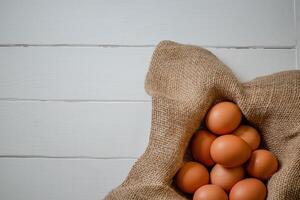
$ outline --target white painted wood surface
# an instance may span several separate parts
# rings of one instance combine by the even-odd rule
[[[144,92],[144,80],[154,48],[139,47],[139,48],[126,47],[118,48],[99,48],[91,47],[87,48],[53,47],[20,48],[16,47],[4,47],[0,49],[0,98],[24,99],[81,100],[150,100],[149,96]],[[293,69],[295,66],[295,49],[224,49],[208,48],[214,53],[238,75],[242,81],[249,80],[257,76],[264,75],[283,70]],[[245,69],[256,69],[250,70],[245,73]],[[20,63],[22,63],[21,70],[20,69]]]
[[[0,155],[18,155],[62,157],[70,157],[75,156],[107,158],[132,157],[138,157],[145,149],[148,139],[150,129],[151,111],[151,106],[150,102],[133,102],[121,103],[117,102],[113,103],[109,102],[63,102],[1,101],[0,104]]]
[[[244,1],[236,0],[192,0],[188,1],[158,0],[147,1],[133,0],[129,1],[115,0],[77,0],[73,1],[65,0],[0,0],[0,43],[11,44],[19,43],[24,44],[80,44],[153,45],[161,40],[168,39],[176,41],[201,45],[220,46],[250,46],[293,47],[296,42],[294,28],[294,0],[248,0]]]
[[[218,0],[165,1],[77,0],[73,1],[63,0],[0,0],[0,199],[7,200],[66,200],[101,199],[111,189],[121,183],[135,160],[143,151],[147,144],[150,126],[151,112],[150,99],[144,91],[144,80],[155,44],[159,41],[165,39],[206,46],[231,68],[243,82],[255,77],[283,70],[295,69],[298,55],[298,67],[300,58],[299,0],[230,0],[226,1]]]
[[[143,82],[148,63],[137,63],[133,61],[141,54],[137,60],[148,59],[152,52],[146,48],[138,49],[132,52],[131,48],[122,48],[121,52],[111,49],[88,49],[87,53],[80,49],[60,51],[62,48],[2,48],[0,63],[2,63],[0,89],[11,93],[1,94],[1,97],[15,97],[26,100],[0,101],[0,120],[3,124],[0,128],[0,155],[59,156],[88,156],[104,158],[117,157],[138,157],[143,151],[147,143],[151,117],[151,105],[149,101],[145,102],[131,101],[136,99],[149,100],[143,89]],[[260,75],[283,70],[293,69],[295,65],[295,50],[283,50],[213,49],[214,53],[234,70],[243,79],[248,79]],[[131,70],[118,66],[115,58],[127,52],[135,56],[126,60]],[[130,94],[122,95],[123,90],[128,90],[140,96],[135,96]],[[26,69],[18,72],[20,61]],[[17,61],[9,55],[19,55]],[[109,75],[118,70],[117,77]],[[111,85],[115,85],[113,88],[116,92],[110,93]],[[254,69],[245,74],[244,71],[250,68]],[[127,78],[120,82],[120,75]],[[94,83],[85,85],[84,80]],[[100,73],[109,71],[110,74],[103,75]],[[148,57],[144,55],[144,51],[149,53]],[[48,99],[36,101],[30,99]],[[114,50],[116,55],[110,56]],[[139,78],[138,84],[133,82]],[[108,59],[103,63],[103,57]],[[98,79],[98,74],[103,76]],[[98,60],[97,54],[101,55]],[[73,62],[66,62],[73,59]],[[50,69],[51,73],[45,70]],[[86,66],[90,66],[88,71]],[[66,99],[61,101],[56,99]],[[108,100],[112,98],[114,102]]]
[[[131,48],[127,47],[121,48],[105,48],[91,47],[87,48],[53,47],[20,48],[12,47],[0,48],[0,81],[0,91],[1,89],[0,97],[35,99],[68,99],[109,100],[130,100],[149,99],[144,90],[144,80],[154,48]],[[20,62],[24,70],[20,70]]]
[[[131,159],[108,160],[94,159],[63,159],[25,158],[0,158],[0,176],[1,180],[0,195],[1,200],[59,200],[98,200],[105,196],[114,186],[119,184],[120,180],[125,178],[130,168],[133,164],[135,160]]]

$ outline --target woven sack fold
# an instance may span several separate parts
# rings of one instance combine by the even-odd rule
[[[148,146],[143,154],[134,165],[123,183],[108,194],[104,199],[109,200],[139,200],[143,199],[160,200],[169,199],[176,200],[192,198],[179,192],[174,185],[173,178],[184,161],[187,148],[193,134],[203,120],[207,111],[216,101],[227,100],[235,102],[240,108],[247,121],[261,132],[263,147],[273,152],[278,158],[280,165],[279,171],[273,175],[267,184],[268,190],[268,200],[300,200],[300,194],[300,70],[291,70],[257,78],[249,82],[243,83],[239,82],[230,69],[226,66],[212,53],[200,47],[189,45],[184,45],[169,41],[164,41],[159,44],[154,52],[145,83],[145,88],[148,94],[152,96],[152,115],[151,128]]]

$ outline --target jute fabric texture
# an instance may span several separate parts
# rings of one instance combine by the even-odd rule
[[[168,199],[173,200],[187,199],[192,198],[177,190],[173,180],[174,176],[187,157],[187,151],[190,140],[204,118],[209,108],[217,101],[226,100],[235,102],[240,108],[246,120],[260,131],[262,137],[263,147],[273,152],[279,160],[280,166],[279,171],[267,182],[268,192],[268,200],[300,200],[300,194],[300,70],[285,71],[270,75],[257,78],[245,83],[241,83],[227,66],[222,63],[217,57],[207,50],[196,46],[179,44],[171,41],[162,41],[158,45],[153,55],[149,70],[146,77],[145,86],[146,91],[152,98],[152,117],[149,143],[144,153],[135,163],[124,182],[105,197],[106,200],[139,200],[143,199],[160,200]]]

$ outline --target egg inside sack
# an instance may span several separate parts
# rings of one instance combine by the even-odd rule
[[[179,188],[184,192],[189,193],[193,193],[200,187],[206,184],[208,184],[209,180],[209,175],[208,171],[202,164],[195,162],[188,162],[183,164],[183,165],[179,170],[176,176],[176,183]]]
[[[210,185],[205,185],[201,187],[195,192],[193,196],[193,200],[228,200],[228,196],[224,190],[220,187],[216,185],[208,184]]]
[[[229,196],[230,200],[264,200],[266,197],[267,192],[266,187],[264,184],[264,183],[257,179],[253,178],[249,178],[242,180],[235,184],[231,190]]]
[[[192,142],[191,147],[193,158],[197,161],[198,161],[207,166],[211,166],[215,164],[211,157],[210,152],[210,148],[212,143],[216,138],[216,136],[205,130],[200,130],[195,134],[193,139]]]
[[[241,125],[240,127],[235,130],[232,134],[241,137],[251,148],[251,150],[254,150],[258,148],[260,144],[260,136],[257,130],[254,128],[250,126],[246,125]]]
[[[253,127],[247,124],[241,124],[242,114],[238,106],[232,102],[226,101],[215,104],[208,112],[204,120],[206,127],[204,126],[194,134],[191,140],[190,145],[193,161],[185,162],[178,171],[175,178],[175,182],[179,190],[188,194],[193,194],[193,200],[264,200],[267,196],[267,188],[263,182],[269,179],[278,169],[278,161],[274,154],[267,150],[259,149],[261,138],[260,133]]]
[[[247,172],[253,177],[254,177],[258,178],[262,180],[266,180],[270,178],[277,170],[278,166],[278,162],[276,157],[269,151],[261,149],[260,149],[253,152],[249,161],[247,164]]]
[[[220,135],[227,134],[231,132],[236,129],[239,125],[241,121],[242,117],[241,111],[237,105],[231,102],[220,102],[212,107],[208,112],[206,118],[206,125],[209,130],[214,133]]]
[[[212,158],[216,163],[220,164],[225,167],[236,167],[241,165],[245,163],[249,158],[251,154],[251,150],[248,144],[243,140],[239,137],[234,135],[224,135],[215,139],[211,146],[210,152]]]
[[[210,179],[212,184],[217,185],[223,188],[224,190],[229,191],[233,186],[235,184],[239,181],[244,178],[245,173],[243,167],[241,166],[236,167],[232,168],[226,168],[219,164],[216,164],[212,169],[210,173]]]

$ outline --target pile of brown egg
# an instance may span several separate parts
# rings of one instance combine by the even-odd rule
[[[265,183],[278,169],[278,162],[276,157],[269,150],[259,149],[261,138],[259,133],[255,128],[245,124],[241,124],[242,118],[242,114],[238,106],[231,102],[226,101],[215,104],[208,112],[205,119],[205,125],[208,130],[202,129],[195,133],[191,142],[191,149],[193,157],[195,161],[191,161],[184,163],[177,173],[175,179],[177,187],[184,193],[193,194],[193,200],[264,200],[267,195],[267,191]]]

